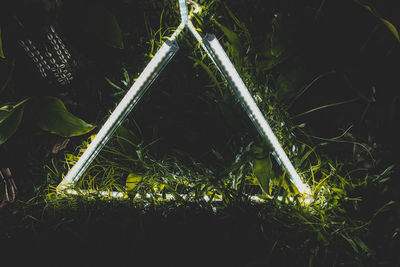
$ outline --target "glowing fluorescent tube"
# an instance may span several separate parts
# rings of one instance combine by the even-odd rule
[[[186,0],[179,0],[179,4],[181,17],[181,21],[180,24],[174,32],[170,37],[169,40],[174,40],[179,36],[182,31],[186,26],[189,20],[188,12],[187,9]]]
[[[126,193],[114,191],[107,191],[87,190],[81,190],[67,189],[61,192],[62,193],[68,194],[70,195],[74,195],[93,196],[110,198],[115,199],[124,199],[128,198],[128,195]]]
[[[94,197],[110,199],[119,200],[124,200],[129,198],[128,194],[127,192],[107,191],[99,191],[91,189],[89,190],[84,190],[66,189],[59,192],[62,196],[63,194],[68,195],[72,195]],[[136,194],[133,199],[140,199],[147,198],[149,199],[155,196],[160,199],[167,201],[172,201],[176,200],[176,196],[172,194],[168,194],[162,195],[164,194],[152,195],[148,193],[143,196]],[[254,195],[248,195],[249,199],[253,202],[260,203],[265,203],[267,200]],[[208,202],[220,202],[223,200],[216,198],[211,199],[206,194],[203,199]],[[194,201],[189,195],[185,194],[180,194],[181,198],[187,201]],[[311,198],[305,198],[303,203],[307,205],[311,203]],[[280,195],[276,199],[279,201],[283,201],[283,199]],[[287,200],[291,202],[293,201],[293,197],[289,197]]]
[[[285,169],[289,175],[291,182],[296,186],[300,193],[310,194],[311,192],[308,186],[303,182],[293,166],[267,122],[252,97],[247,88],[242,80],[217,39],[214,34],[208,34],[203,38],[203,42],[207,49],[206,50],[232,88],[246,112],[262,137],[266,140],[273,150],[273,154],[276,159],[283,169]]]
[[[57,188],[62,190],[79,180],[88,167],[117,129],[148,88],[179,49],[178,44],[173,40],[166,40],[164,43],[146,67],[115,109],[97,134],[93,141],[64,178]]]
[[[186,26],[189,20],[187,7],[186,2],[186,0],[179,0],[179,5],[181,17],[181,23],[185,26]]]

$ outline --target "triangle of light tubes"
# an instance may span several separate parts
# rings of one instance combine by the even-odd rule
[[[273,154],[282,169],[286,170],[292,183],[294,184],[300,193],[310,195],[311,193],[310,189],[301,179],[280,144],[251,95],[249,91],[239,75],[217,39],[213,34],[206,34],[204,38],[201,37],[192,24],[188,15],[187,8],[185,0],[179,0],[181,16],[181,23],[169,39],[165,41],[161,47],[120,102],[102,127],[86,150],[57,187],[57,191],[69,194],[77,194],[78,192],[71,188],[82,176],[101,150],[134,107],[146,91],[179,49],[176,39],[186,26],[200,44],[202,48],[212,60],[222,74],[230,85],[239,101],[261,136],[273,150]],[[119,192],[101,192],[89,191],[86,193],[96,193],[100,195],[119,198],[124,198],[126,194]]]

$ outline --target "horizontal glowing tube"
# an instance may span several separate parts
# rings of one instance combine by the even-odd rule
[[[83,196],[95,196],[101,198],[109,198],[117,200],[123,200],[128,199],[128,192],[110,191],[84,190],[67,189],[61,192],[61,194]],[[268,200],[259,197],[255,195],[248,195],[249,201],[260,203],[264,203]],[[159,194],[158,197],[165,200],[170,201],[176,200],[175,195],[171,194]],[[223,199],[215,198],[212,199],[206,195],[202,198],[208,202],[221,202]],[[180,194],[180,197],[189,201],[191,200],[190,196],[186,194]],[[303,199],[303,203],[309,205],[312,199],[308,198]],[[151,194],[147,193],[143,198],[152,198]],[[138,194],[133,199],[142,199],[143,197]],[[279,201],[283,201],[282,197],[278,196],[276,199]],[[287,201],[293,201],[293,197],[289,197]]]
[[[87,190],[81,190],[67,189],[63,191],[64,194],[75,195],[81,195],[88,196],[92,195],[100,197],[104,197],[116,199],[125,199],[127,198],[127,194],[122,192],[112,191],[107,191]]]
[[[208,34],[203,38],[203,42],[207,49],[206,50],[213,61],[215,62],[219,69],[230,85],[253,123],[261,136],[265,139],[272,148],[274,152],[273,154],[276,159],[283,169],[287,170],[291,181],[301,193],[310,194],[311,192],[308,186],[303,182],[293,166],[267,122],[252,97],[247,88],[242,80],[220,44],[214,34]]]
[[[62,190],[70,186],[80,179],[91,163],[111,137],[115,131],[120,125],[148,88],[179,49],[178,44],[173,40],[166,40],[146,67],[115,109],[95,137],[89,146],[79,159],[78,161],[71,169],[58,186],[57,189]]]

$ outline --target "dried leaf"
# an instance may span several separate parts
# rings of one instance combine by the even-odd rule
[[[5,206],[9,203],[11,203],[15,201],[17,193],[17,188],[9,168],[4,168],[0,169],[0,197],[3,199],[0,199],[0,208],[4,207]]]
[[[70,140],[69,138],[65,138],[67,139],[63,139],[61,142],[57,142],[52,148],[51,152],[52,154],[56,154],[62,150],[66,148]]]

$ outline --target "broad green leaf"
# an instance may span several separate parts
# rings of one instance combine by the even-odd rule
[[[253,170],[254,174],[257,178],[258,182],[264,193],[269,194],[270,194],[270,182],[273,177],[272,164],[271,160],[270,160],[269,156],[266,158],[261,160],[257,159],[255,160]]]
[[[257,179],[260,186],[264,193],[269,194],[270,194],[270,182],[274,177],[275,176],[274,172],[272,168],[272,162],[267,151],[267,154],[262,148],[257,146],[253,146],[253,151],[255,155],[254,165],[253,168],[253,172]]]
[[[65,106],[61,100],[55,97],[44,97],[42,98],[36,99],[33,102],[33,110],[36,122],[39,128],[46,131],[66,137],[77,136],[85,134],[89,132],[96,127],[87,123],[81,119],[75,116],[68,112]]]
[[[2,39],[1,35],[2,31],[1,28],[1,24],[0,26],[0,56],[1,58],[5,58],[2,47]]]
[[[18,127],[21,122],[23,116],[24,110],[24,106],[25,102],[29,99],[26,99],[14,105],[6,105],[2,107],[0,107],[0,145],[4,143],[14,134]]]
[[[363,2],[358,0],[354,0],[356,3],[363,7],[367,10],[382,22],[389,30],[394,36],[397,40],[399,43],[400,41],[400,36],[398,31],[394,25],[390,22],[384,18],[373,8],[367,4]]]
[[[130,173],[127,178],[126,183],[126,191],[132,191],[136,188],[138,184],[143,178],[143,176],[138,174]]]
[[[122,49],[124,48],[123,40],[121,30],[119,25],[114,15],[108,10],[104,7],[96,5],[89,11],[88,17],[88,23],[85,28],[88,33],[93,35],[97,39],[103,42],[107,45],[115,48]]]

